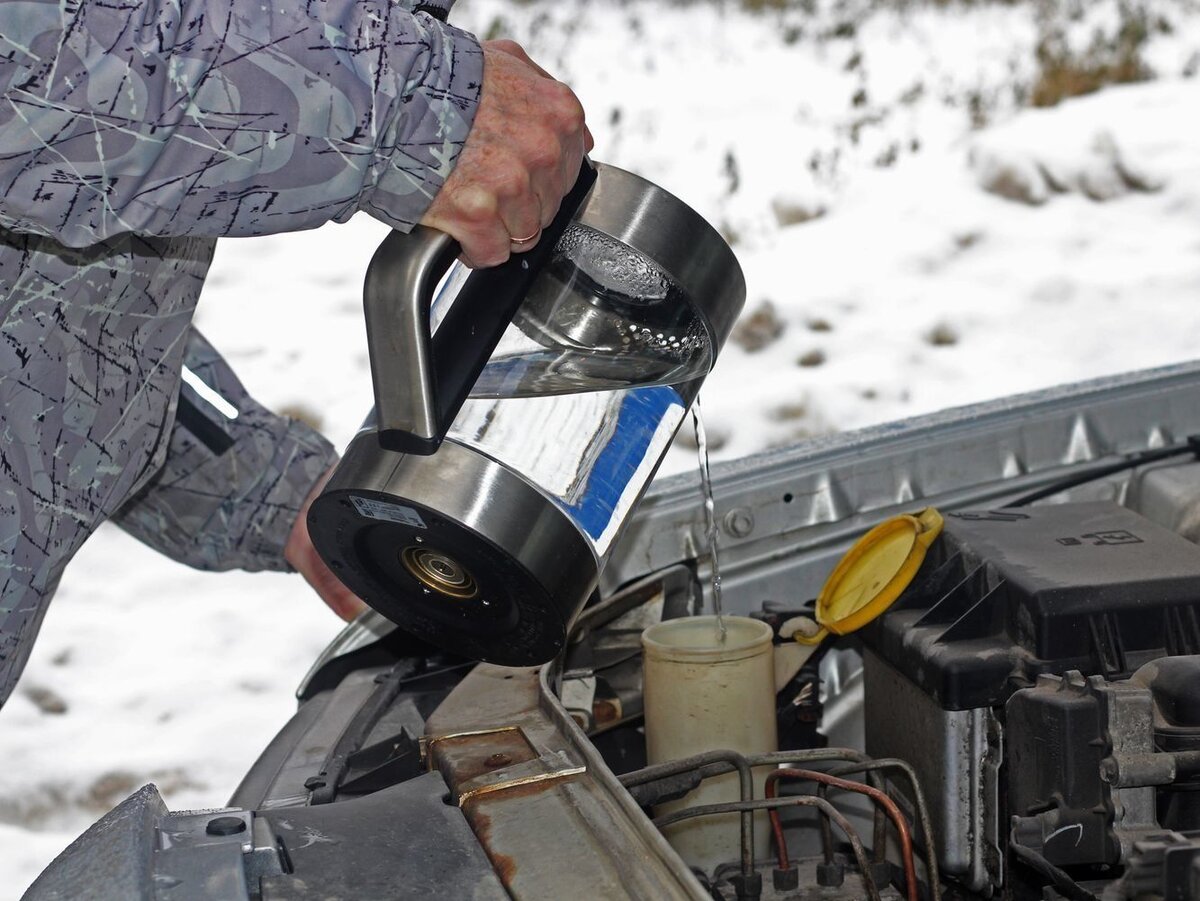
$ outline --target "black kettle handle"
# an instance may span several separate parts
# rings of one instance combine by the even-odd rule
[[[437,285],[461,251],[457,241],[445,234],[418,224],[408,235],[394,230],[379,246],[369,265],[364,286],[364,302],[379,442],[386,450],[431,455],[440,444],[538,273],[550,258],[556,244],[594,184],[597,173],[585,159],[578,180],[534,248],[525,253],[513,254],[505,264],[471,272],[433,335],[430,326],[431,305]]]

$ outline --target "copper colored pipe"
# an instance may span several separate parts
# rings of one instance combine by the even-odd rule
[[[795,795],[783,798],[711,804],[677,810],[652,820],[655,826],[662,829],[677,822],[695,817],[738,811],[772,810],[780,807],[809,806],[818,808],[843,830],[851,846],[869,901],[881,901],[880,893],[874,882],[863,845],[852,824],[826,800],[815,796]]]
[[[782,778],[811,781],[867,796],[884,808],[896,827],[898,833],[905,876],[908,901],[919,901],[911,834],[903,816],[893,801],[884,792],[870,786],[811,770],[785,768],[771,771],[766,777],[765,792],[767,799],[776,797],[776,784]],[[778,810],[772,809],[769,814],[779,851],[779,867],[786,870],[788,862],[785,840]]]

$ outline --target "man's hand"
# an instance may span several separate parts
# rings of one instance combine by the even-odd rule
[[[307,497],[294,523],[284,550],[286,561],[301,574],[333,612],[348,622],[367,608],[366,604],[337,579],[317,553],[311,541],[307,526],[307,515],[309,508],[332,474],[333,466],[318,481]]]
[[[464,261],[472,267],[494,266],[506,261],[511,253],[532,249],[577,178],[583,157],[594,146],[581,104],[569,87],[555,79],[534,63],[516,43],[509,41],[484,41],[484,75],[481,98],[472,127],[456,165],[420,222],[453,236],[461,244]]]

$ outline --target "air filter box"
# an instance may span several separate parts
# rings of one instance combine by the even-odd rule
[[[1039,674],[1076,670],[1112,680],[1127,677],[1150,659],[1200,652],[1200,547],[1116,503],[1100,502],[948,514],[943,535],[932,549],[914,583],[890,610],[861,634],[868,647],[922,689],[945,711],[998,706],[1016,689],[1033,684]]]
[[[944,872],[985,897],[1007,880],[1008,817],[1005,808],[1010,791],[1004,776],[1009,750],[1033,739],[1016,724],[1005,724],[1004,704],[1015,691],[1032,686],[1041,674],[1126,678],[1149,660],[1200,652],[1200,547],[1112,502],[1054,505],[1008,510],[951,513],[912,585],[885,614],[863,629],[866,749],[872,756],[908,759],[932,797],[931,811]],[[1039,738],[1065,747],[1069,736],[1063,732]]]

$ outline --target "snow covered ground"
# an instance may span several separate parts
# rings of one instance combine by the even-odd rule
[[[732,2],[625,2],[461,0],[454,20],[477,33],[513,36],[581,93],[597,140],[595,158],[633,169],[670,189],[706,214],[735,244],[750,286],[746,315],[703,394],[706,423],[717,460],[812,436],[1051,384],[1196,357],[1200,342],[1200,79],[1200,9],[1192,2],[1118,3]],[[310,661],[340,625],[294,576],[196,573],[155,556],[115,529],[101,529],[67,572],[18,692],[0,714],[0,897],[14,897],[72,837],[144,781],[155,781],[175,809],[222,805],[249,764],[294,708],[291,694]],[[222,243],[197,320],[262,401],[316,418],[335,442],[345,444],[371,402],[360,300],[362,272],[385,229],[362,217],[310,233]],[[1024,107],[1061,84],[1133,68],[1151,79],[1038,110]],[[683,439],[668,458],[666,472],[694,468],[694,453]],[[1128,10],[1145,12],[1132,39]]]

